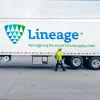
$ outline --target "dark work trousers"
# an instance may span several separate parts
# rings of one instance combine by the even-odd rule
[[[60,63],[58,60],[56,66],[55,71],[57,71],[59,64],[63,70],[64,72],[65,70],[65,69],[63,65],[62,60]]]

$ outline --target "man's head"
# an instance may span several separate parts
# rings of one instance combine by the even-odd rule
[[[57,49],[60,51],[62,51],[62,48]]]

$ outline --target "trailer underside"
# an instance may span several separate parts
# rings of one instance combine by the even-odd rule
[[[100,69],[100,56],[63,56],[63,63],[70,66],[72,69],[78,69],[84,66],[89,69],[96,70]],[[37,65],[41,65],[46,64],[44,65],[48,64],[49,59],[50,57],[54,57],[55,59],[55,56],[32,56],[34,55],[30,56],[32,57],[31,61],[32,59],[32,64],[34,65],[39,64]],[[12,60],[12,56],[10,55],[1,55],[0,58],[0,60],[4,59],[5,62],[10,62]]]

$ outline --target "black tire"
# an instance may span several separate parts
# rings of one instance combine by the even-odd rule
[[[12,61],[11,60],[11,55],[6,55],[2,58],[4,58],[6,62]]]
[[[83,65],[83,61],[82,57],[78,56],[74,56],[70,58],[70,67],[73,69],[77,69],[82,67]],[[75,65],[75,61],[76,59],[76,63]]]
[[[96,70],[100,69],[100,58],[98,57],[93,57],[89,59],[89,64],[88,65],[89,69]],[[93,65],[93,60],[95,63]]]

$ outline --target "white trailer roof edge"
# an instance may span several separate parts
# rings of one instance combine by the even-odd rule
[[[100,19],[97,19],[93,18],[95,19],[83,18],[76,18],[78,19],[74,18],[0,18],[0,21],[18,21],[16,20],[21,21],[43,21],[43,20],[47,21],[45,20],[50,21],[61,21],[74,22],[100,22]]]

